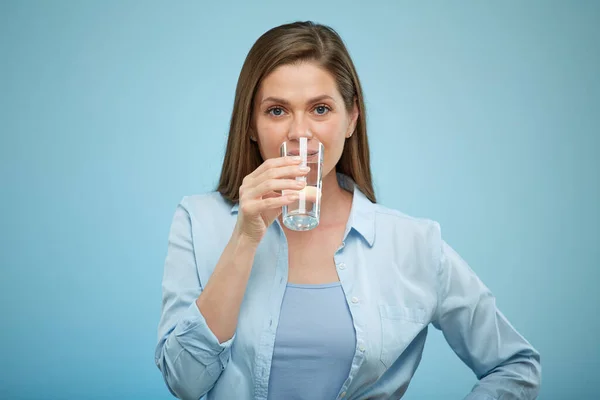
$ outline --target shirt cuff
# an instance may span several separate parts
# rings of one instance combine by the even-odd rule
[[[218,360],[220,361],[221,367],[223,370],[230,359],[230,349],[236,334],[230,339],[220,344],[217,338],[208,326],[204,317],[201,313],[197,306],[196,301],[194,301],[183,314],[173,332],[180,345],[196,359],[203,364],[208,366]]]

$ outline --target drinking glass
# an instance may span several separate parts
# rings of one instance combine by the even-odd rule
[[[322,184],[322,173],[324,150],[323,144],[316,140],[305,137],[301,137],[296,140],[290,140],[283,143],[280,148],[281,156],[300,156],[302,161],[300,165],[309,167],[310,171],[306,175],[296,178],[296,180],[307,182],[303,190],[298,191],[299,196],[298,200],[286,206],[283,206],[282,215],[283,224],[289,229],[297,231],[307,231],[315,228],[319,225]],[[295,192],[287,190],[282,192],[283,195]]]

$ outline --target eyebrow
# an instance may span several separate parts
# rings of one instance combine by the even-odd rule
[[[286,100],[282,98],[274,97],[270,96],[262,100],[261,103],[262,104],[269,101],[272,102],[281,104],[285,106],[289,106],[290,105],[289,101]],[[315,103],[320,101],[327,100],[331,100],[335,102],[335,101],[332,96],[326,95],[321,95],[307,100],[307,104]]]

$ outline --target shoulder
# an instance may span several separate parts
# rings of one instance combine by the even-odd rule
[[[419,236],[430,239],[434,239],[441,236],[441,231],[440,224],[436,221],[432,219],[424,217],[419,217],[407,214],[397,209],[384,206],[380,204],[373,204],[374,217],[376,226],[378,231],[382,230],[391,233],[406,235]]]
[[[233,204],[222,196],[218,191],[208,192],[183,196],[177,207],[177,213],[185,216],[187,227],[195,248],[204,250],[209,249],[219,248],[223,241],[227,241],[230,236],[237,218]]]
[[[191,229],[191,233],[196,240],[208,236],[208,239],[214,239],[218,232],[229,233],[232,228],[231,221],[235,221],[237,216],[235,212],[234,204],[227,200],[217,191],[186,195],[182,197],[176,208],[174,219],[188,230]]]
[[[382,247],[387,247],[393,250],[394,254],[399,255],[405,255],[409,254],[423,261],[436,265],[438,264],[443,241],[440,223],[434,219],[410,215],[402,211],[384,206],[380,204],[373,204],[373,216],[375,223],[375,243]]]
[[[217,218],[226,216],[230,216],[234,205],[223,197],[220,193],[216,191],[193,194],[183,196],[179,204],[190,216],[192,218],[204,219],[208,217],[213,217]]]

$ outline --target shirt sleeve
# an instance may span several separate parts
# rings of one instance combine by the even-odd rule
[[[446,340],[456,354],[476,375],[479,381],[465,400],[484,400],[535,399],[538,395],[541,378],[540,354],[521,336],[497,307],[494,296],[467,264],[447,243],[440,239],[437,259],[438,269],[438,306],[432,322],[434,327],[442,331]]]
[[[181,399],[199,399],[212,388],[229,361],[230,355],[230,348],[235,336],[221,344],[208,326],[195,301],[202,291],[197,269],[190,216],[185,206],[185,197],[175,211],[170,230],[162,284],[162,301],[161,314],[158,330],[158,341],[155,351],[155,363],[161,372],[168,388],[171,393]]]

